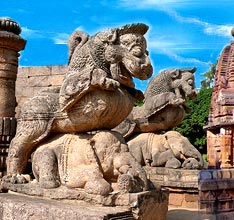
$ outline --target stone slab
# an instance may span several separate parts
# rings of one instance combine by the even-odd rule
[[[197,170],[175,169],[162,167],[145,167],[145,169],[147,173],[149,178],[152,182],[152,183],[156,185],[160,185],[164,187],[167,187],[181,189],[185,189],[186,191],[191,190],[196,190],[197,192],[198,186],[198,178],[199,170]]]
[[[8,193],[0,193],[0,220],[11,220],[15,219],[20,220],[65,220],[69,219],[78,220],[99,220],[110,219],[114,217],[117,219],[134,219],[132,213],[128,207],[120,206],[122,207],[106,207],[98,205],[92,205],[84,202],[78,201],[61,201],[51,200],[20,195],[16,195]]]
[[[74,204],[86,204],[91,207],[118,207],[117,210],[121,209],[122,206],[125,215],[125,210],[131,213],[134,218],[126,217],[122,218],[117,218],[115,212],[111,213],[110,214],[116,217],[112,219],[134,219],[151,220],[155,219],[162,220],[166,220],[166,216],[168,208],[168,204],[169,190],[156,190],[146,191],[138,193],[126,193],[114,192],[106,196],[95,195],[86,193],[80,189],[70,189],[64,186],[60,186],[59,188],[51,189],[40,189],[36,183],[18,184],[2,183],[3,189],[7,186],[10,191],[8,191],[16,195],[23,196],[35,199],[39,201],[43,200],[44,201],[60,201],[61,204],[67,204],[67,202]],[[110,219],[104,216],[104,217],[99,219]],[[81,218],[84,219],[91,219],[92,215],[90,218]],[[118,215],[120,215],[119,212],[118,210]]]

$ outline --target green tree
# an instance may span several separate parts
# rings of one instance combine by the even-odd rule
[[[201,80],[201,89],[203,89],[212,88],[214,85],[215,77],[217,62],[214,64],[209,63],[211,64],[209,64],[210,68],[210,70],[202,74],[202,76],[206,77],[205,78],[202,82]]]
[[[206,152],[206,134],[203,128],[204,125],[207,125],[211,99],[212,92],[212,88],[207,88],[209,89],[201,89],[194,100],[188,100],[187,103],[188,106],[191,110],[191,112],[185,116],[184,120],[181,122],[182,123],[173,129],[177,131],[179,132],[184,136],[188,138],[191,143],[202,153],[205,154]]]
[[[214,85],[216,70],[217,62],[214,64],[209,64],[210,68],[209,71],[206,72],[201,75],[205,77],[205,78],[201,83],[201,88],[197,95],[197,97],[193,100],[188,100],[187,103],[188,107],[192,110],[191,111],[190,113],[186,115],[181,124],[174,128],[174,130],[176,130],[189,139],[189,140],[201,153],[205,154],[207,149],[206,148],[206,134],[203,128],[203,126],[207,125],[212,93],[212,88]]]

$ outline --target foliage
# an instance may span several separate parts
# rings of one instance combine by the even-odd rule
[[[207,89],[203,88],[199,92],[194,100],[189,100],[187,101],[187,105],[191,110],[191,112],[185,116],[184,120],[181,122],[182,123],[173,129],[179,132],[183,135],[188,138],[191,143],[202,153],[206,153],[206,134],[202,126],[207,125],[210,106],[212,91],[211,87]]]
[[[209,64],[210,68],[210,70],[201,75],[205,77],[206,78],[202,81],[201,82],[201,89],[205,89],[212,88],[214,85],[215,77],[217,62],[214,64],[209,63],[211,64]]]
[[[143,100],[137,100],[134,105],[136,106],[140,106],[139,107],[143,105],[144,104]]]

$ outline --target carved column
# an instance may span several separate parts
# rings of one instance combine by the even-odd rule
[[[233,167],[233,155],[232,136],[232,129],[228,127],[224,128],[222,128],[220,129],[221,137],[220,135],[221,159],[221,168],[229,168]]]
[[[15,88],[15,83],[17,75],[18,63],[19,51],[23,50],[25,46],[26,42],[24,39],[19,36],[21,29],[19,25],[15,22],[9,18],[0,18],[0,177],[5,174],[6,168],[5,160],[7,155],[9,145],[12,138],[14,137],[16,128],[15,109],[16,105]]]

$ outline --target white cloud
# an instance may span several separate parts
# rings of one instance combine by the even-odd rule
[[[57,44],[67,44],[67,41],[69,37],[69,34],[65,33],[61,33],[57,34],[54,38],[53,36],[53,39],[56,45]]]
[[[214,25],[210,24],[206,26],[204,30],[206,31],[204,32],[211,35],[216,34],[214,35],[224,36],[230,38],[231,34],[231,30],[233,27],[234,26],[222,25]]]
[[[202,27],[203,27],[204,34],[205,33],[210,35],[214,35],[226,37],[230,38],[231,34],[231,29],[234,27],[230,25],[219,25],[206,22],[200,20],[195,18],[189,17],[184,17],[180,15],[177,12],[170,10],[165,11],[171,16],[175,18],[176,20],[180,22],[193,24],[198,25]]]
[[[44,36],[40,33],[40,31],[27,28],[28,27],[21,27],[22,30],[21,35],[26,38],[40,38]]]
[[[120,0],[120,3],[119,1],[120,6],[132,8],[137,9],[147,9],[147,8],[151,9],[162,10],[166,10],[173,7],[174,8],[180,8],[185,7],[189,4],[190,5],[191,3],[194,4],[194,0],[146,0],[142,1],[136,0]]]
[[[229,37],[231,36],[230,32],[233,27],[233,25],[228,25],[230,24],[224,25],[214,24],[203,21],[196,18],[190,17],[186,17],[182,16],[179,14],[174,10],[171,9],[173,8],[177,8],[188,7],[189,3],[191,8],[193,6],[190,4],[197,4],[197,2],[196,1],[188,0],[187,1],[181,0],[147,0],[143,1],[133,0],[121,0],[120,3],[123,6],[131,8],[140,9],[145,9],[143,8],[158,10],[163,11],[180,22],[185,23],[194,24],[202,27],[205,34],[212,35],[214,35],[231,38]]]
[[[200,60],[196,58],[192,58],[186,57],[181,56],[173,52],[168,50],[163,49],[159,51],[159,53],[164,54],[173,59],[179,62],[180,63],[188,63],[195,64],[204,65],[208,65],[208,62],[205,62]]]
[[[67,41],[69,37],[69,34],[65,33],[61,33],[47,32],[41,32],[37,30],[30,29],[26,27],[22,27],[22,36],[27,39],[32,38],[44,38],[51,39],[53,40],[55,44],[67,44]]]

